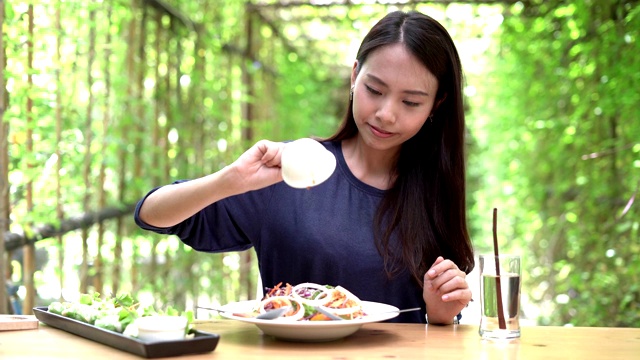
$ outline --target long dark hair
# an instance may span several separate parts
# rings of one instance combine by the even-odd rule
[[[385,270],[390,278],[407,268],[415,279],[422,285],[424,275],[439,255],[455,262],[461,270],[469,273],[474,266],[473,250],[466,223],[464,138],[465,126],[462,91],[462,71],[459,57],[452,39],[444,27],[434,19],[421,13],[396,11],[388,14],[375,25],[365,37],[357,53],[358,71],[372,52],[386,45],[401,43],[438,79],[438,89],[435,100],[432,121],[428,120],[416,135],[402,144],[395,168],[391,173],[397,178],[385,195],[377,211],[375,222],[376,243],[385,263]],[[355,137],[358,132],[353,115],[351,100],[347,112],[337,132],[326,140],[339,141]]]

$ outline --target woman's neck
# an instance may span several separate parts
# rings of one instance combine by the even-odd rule
[[[398,150],[376,150],[366,145],[359,136],[357,136],[342,141],[342,151],[346,162],[351,172],[361,181],[369,185],[382,190],[387,190],[392,186],[395,176],[392,177],[392,170],[395,165],[398,152]]]

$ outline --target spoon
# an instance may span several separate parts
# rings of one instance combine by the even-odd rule
[[[267,311],[264,313],[260,314],[255,317],[257,319],[270,320],[278,318],[282,316],[286,313],[291,310],[291,306],[285,306],[287,307],[283,307],[272,310]]]
[[[319,312],[327,317],[332,320],[342,320],[344,319],[332,313],[321,306],[317,306],[316,305],[315,310]]]
[[[325,308],[321,306],[316,306],[315,309],[319,312],[331,319],[334,320],[344,320],[344,319],[332,313]],[[400,313],[405,312],[416,311],[422,309],[419,307],[415,307],[417,308],[411,308],[399,310],[391,310],[379,312],[374,313],[376,314],[372,314],[370,315],[375,315],[387,313]]]
[[[290,306],[286,306],[265,312],[258,315],[253,318],[257,319],[266,320],[270,320],[278,318],[288,312],[291,308]],[[216,311],[220,313],[224,312],[227,313],[231,311],[227,310],[209,307],[197,306],[197,308]]]

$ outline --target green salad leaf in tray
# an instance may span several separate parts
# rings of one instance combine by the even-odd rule
[[[78,302],[52,302],[48,307],[49,312],[73,319],[104,329],[120,333],[130,336],[136,337],[137,331],[135,327],[135,320],[140,317],[156,315],[183,316],[187,318],[186,334],[190,333],[192,321],[194,317],[192,311],[181,312],[174,308],[169,307],[164,311],[157,310],[152,306],[150,306],[139,310],[139,303],[132,297],[128,294],[123,294],[113,297],[102,298],[100,294],[96,292],[92,294],[81,294]]]

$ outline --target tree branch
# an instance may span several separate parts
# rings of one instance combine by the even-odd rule
[[[162,0],[144,0],[145,3],[155,8],[173,18],[177,20],[187,27],[189,30],[194,31],[196,27],[194,23],[189,17],[185,15],[181,12],[164,1]]]
[[[71,231],[88,227],[107,220],[132,214],[135,208],[135,204],[128,204],[121,207],[115,207],[105,208],[95,212],[85,213],[79,216],[66,219],[61,222],[59,228],[51,224],[46,224],[34,227],[30,234],[18,234],[9,232],[5,232],[4,236],[5,240],[5,250],[10,251],[25,245],[34,243],[41,240],[65,234]]]

